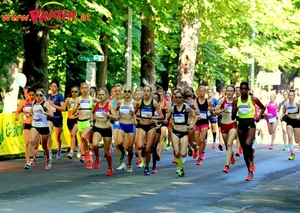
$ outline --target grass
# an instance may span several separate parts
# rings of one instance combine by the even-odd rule
[[[0,103],[0,113],[2,113],[3,109],[3,103]]]

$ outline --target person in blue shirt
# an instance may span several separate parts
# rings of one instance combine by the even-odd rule
[[[57,152],[56,157],[58,161],[62,158],[61,145],[61,140],[60,136],[62,131],[63,120],[62,113],[65,109],[65,104],[63,95],[59,93],[60,86],[58,81],[57,80],[53,80],[50,84],[50,94],[46,94],[46,99],[48,102],[54,115],[53,117],[47,117],[48,122],[50,131],[50,136],[52,133],[54,128],[55,133],[55,137],[57,142]],[[51,150],[52,144],[52,139],[51,135],[48,139],[48,146],[50,150],[50,157],[52,160],[52,154]]]

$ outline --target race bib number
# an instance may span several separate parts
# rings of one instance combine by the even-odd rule
[[[35,118],[37,119],[33,119],[33,126],[38,127],[42,127],[42,118]]]
[[[80,103],[80,108],[91,108],[91,105],[89,100],[81,100]]]
[[[96,117],[99,118],[107,118],[107,116],[106,116],[101,113],[106,111],[99,109],[98,108],[95,112]]]
[[[200,111],[200,117],[203,119],[207,119],[207,112],[205,111]]]
[[[269,116],[269,123],[272,123],[276,121],[276,119],[277,121],[276,116]]]
[[[74,105],[75,101],[71,101],[69,107],[69,109],[73,109],[74,107]]]
[[[226,112],[231,113],[232,111],[232,104],[230,103],[226,104],[225,103],[224,107],[227,108]]]
[[[248,114],[250,113],[250,106],[248,105],[243,105],[239,106],[239,111],[238,109],[239,114],[245,114],[243,115]]]
[[[149,109],[141,109],[141,117],[146,118],[148,118],[152,116],[152,109],[151,108]]]
[[[185,122],[185,118],[184,114],[174,114],[173,118],[175,123],[184,123]]]
[[[131,114],[130,111],[131,110],[133,109],[129,106],[121,106],[119,111],[123,114],[126,115],[130,115]]]

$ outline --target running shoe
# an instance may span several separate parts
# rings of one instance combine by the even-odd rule
[[[229,166],[226,165],[223,170],[224,173],[228,173],[229,171]]]
[[[288,150],[288,146],[286,145],[284,145],[283,150],[284,151]]]
[[[291,153],[291,156],[287,159],[290,160],[294,160],[295,158],[295,154],[293,153]]]
[[[256,167],[255,166],[254,161],[250,161],[249,168],[250,172],[251,172],[255,171]]]
[[[25,163],[24,169],[31,169],[31,162],[30,162],[26,164]]]
[[[128,173],[132,173],[133,169],[132,170],[132,165],[131,164],[127,164],[126,171]]]
[[[216,142],[213,142],[212,145],[212,149],[215,149],[216,147]]]
[[[189,157],[192,157],[193,153],[193,151],[189,145],[187,151]]]
[[[84,155],[83,154],[80,158],[80,162],[85,163],[86,161],[86,159]]]
[[[168,143],[165,149],[165,151],[169,151],[170,149],[170,145]]]
[[[62,158],[62,154],[61,150],[59,150],[56,155],[56,159],[59,160]]]
[[[144,168],[145,165],[144,162],[141,162],[138,166],[138,168]]]
[[[81,158],[81,154],[80,150],[77,150],[77,155],[76,153],[77,157],[78,158],[80,159]]]
[[[108,176],[112,176],[113,174],[113,169],[111,168],[110,167],[107,171],[106,175]]]
[[[36,158],[37,157],[33,156],[33,163],[36,163]]]
[[[247,181],[251,181],[252,180],[254,176],[253,172],[249,172],[246,178],[244,179]]]
[[[270,150],[273,149],[273,145],[271,144],[269,147]]]
[[[71,153],[68,153],[67,157],[70,159],[74,158],[73,157],[73,153],[69,152]]]
[[[139,159],[136,161],[136,164],[140,164],[142,161],[143,160]]]
[[[121,163],[123,164],[119,164],[121,165],[115,169],[119,171],[120,170],[125,170],[126,166],[125,163]]]
[[[177,173],[177,178],[182,177],[184,177],[185,174],[183,169],[181,170]]]
[[[145,167],[144,170],[144,174],[145,176],[149,176],[150,174],[148,167]]]
[[[175,173],[179,173],[180,172],[180,168],[178,166],[176,171],[175,169]]]
[[[100,159],[98,158],[96,158],[94,162],[94,169],[98,169],[100,166]]]
[[[203,151],[200,158],[203,160],[205,160],[205,153]]]
[[[182,163],[185,163],[186,161],[186,157],[182,157]]]
[[[235,156],[240,157],[240,154],[238,150],[235,155]]]
[[[220,150],[221,151],[223,151],[223,147],[220,143],[218,147]]]
[[[234,157],[234,152],[232,152],[231,160],[231,164],[234,165],[236,161]]]
[[[114,152],[113,151],[113,147],[110,147],[109,150],[110,153]]]
[[[197,163],[196,161],[196,165],[202,165],[202,159],[198,158]]]
[[[49,152],[49,159],[53,160],[52,159],[53,157],[53,153],[51,152]]]
[[[51,168],[52,164],[51,160],[47,160],[49,161],[46,161],[45,169],[48,170]]]
[[[158,172],[157,168],[152,168],[152,173],[158,173]]]
[[[91,156],[90,158],[86,159],[86,164],[87,162],[86,166],[86,169],[92,169],[92,166],[93,160]]]

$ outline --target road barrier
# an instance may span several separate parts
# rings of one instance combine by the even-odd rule
[[[12,155],[24,153],[24,148],[25,146],[22,131],[22,121],[23,115],[22,112],[19,116],[19,121],[15,121],[14,118],[15,118],[15,114],[11,113],[0,113],[0,156],[7,155]],[[70,133],[66,124],[67,122],[67,112],[63,112],[63,130],[61,134],[62,146],[62,148],[66,148],[70,147]],[[57,149],[57,144],[55,136],[53,131],[52,136],[53,141],[52,145],[52,149]],[[41,145],[38,149],[42,150]]]

